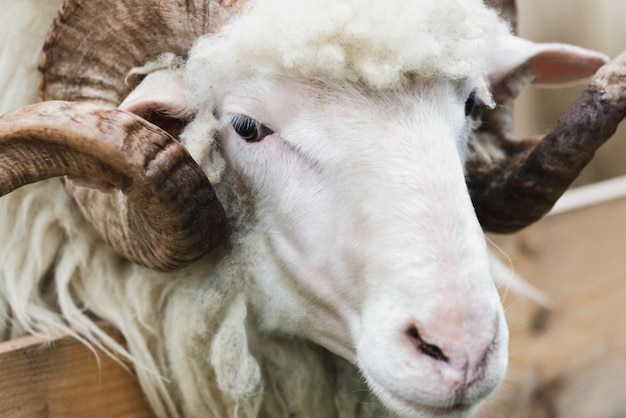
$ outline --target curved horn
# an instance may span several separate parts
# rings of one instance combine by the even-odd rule
[[[95,0],[66,0],[59,11],[48,34],[40,59],[39,69],[41,74],[40,95],[41,100],[91,101],[118,106],[134,87],[124,82],[131,69],[141,67],[166,52],[185,57],[194,41],[203,35],[216,32],[241,6],[246,0],[187,0],[183,1],[161,0],[121,0],[117,1]]]
[[[32,108],[24,111],[34,120],[27,122],[17,114],[5,117],[4,124],[16,117],[26,126],[16,131],[5,130],[3,142],[15,145],[15,150],[4,149],[2,159],[12,159],[11,154],[26,152],[33,161],[10,163],[23,173],[13,178],[11,187],[41,178],[65,174],[103,179],[120,189],[110,194],[75,186],[68,182],[67,188],[89,222],[123,256],[154,269],[165,270],[181,268],[205,254],[221,241],[224,233],[224,212],[205,176],[182,146],[166,134],[140,119],[121,112],[65,103]],[[204,0],[171,1],[167,0],[116,1],[66,0],[57,14],[47,38],[40,59],[40,99],[87,102],[113,107],[119,105],[134,87],[125,82],[131,69],[142,66],[167,52],[186,57],[194,40],[205,34],[215,32],[240,5],[238,1]],[[14,138],[30,138],[36,130],[38,140],[26,140],[16,144]],[[35,119],[45,123],[45,128],[36,126]],[[56,164],[48,167],[48,159]]]
[[[169,270],[184,267],[204,255],[221,241],[225,215],[207,178],[184,148],[168,134],[133,114],[87,103],[45,102],[16,110],[0,117],[0,196],[20,186],[47,178],[63,175],[101,178],[117,188],[109,194],[86,188],[73,187],[73,196],[87,218],[91,219],[96,230],[118,251],[137,263],[159,270]]]
[[[484,229],[494,232],[513,232],[526,226],[545,215],[591,159],[596,151],[615,131],[618,125],[626,115],[626,52],[599,70],[583,93],[559,119],[553,131],[541,138],[518,141],[509,138],[510,122],[500,108],[496,113],[486,114],[483,120],[484,130],[482,137],[473,143],[472,158],[468,166],[468,184],[479,219]],[[495,88],[495,95],[515,96],[516,92],[507,91],[512,85],[506,83]]]

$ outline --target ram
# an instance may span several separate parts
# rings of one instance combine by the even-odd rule
[[[368,0],[130,1],[66,0],[39,47],[39,102],[10,111],[0,118],[0,245],[0,329],[5,337],[62,330],[134,362],[142,387],[158,417],[292,416],[303,417],[363,416],[465,417],[505,378],[508,333],[499,297],[491,277],[483,230],[512,231],[542,217],[621,119],[624,105],[609,66],[570,112],[599,116],[597,120],[566,117],[546,140],[514,141],[509,135],[509,102],[527,80],[554,83],[592,75],[607,60],[600,54],[561,44],[536,45],[515,37],[498,13],[477,0]],[[36,52],[21,48],[18,54],[2,54],[4,81],[14,76],[24,85],[3,100],[5,109],[30,102],[37,85],[34,71],[17,72]],[[127,340],[128,352],[96,326],[95,316],[118,327]],[[39,21],[53,2],[24,2]]]

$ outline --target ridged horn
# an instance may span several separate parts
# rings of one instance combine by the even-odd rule
[[[172,53],[183,58],[187,55],[194,41],[203,35],[216,32],[241,6],[243,1],[229,0],[66,0],[60,9],[49,32],[41,55],[39,68],[41,76],[40,100],[89,101],[118,106],[134,87],[124,82],[131,69],[143,66],[164,53]]]
[[[181,144],[148,123],[125,113],[66,103],[28,109],[30,115],[49,124],[45,129],[52,137],[40,136],[41,142],[27,141],[35,150],[62,164],[36,175],[32,170],[46,165],[44,159],[28,152],[39,167],[29,166],[24,178],[66,174],[87,177],[97,177],[113,184],[121,190],[108,194],[67,183],[67,188],[87,219],[120,254],[133,261],[157,270],[179,269],[195,261],[223,240],[225,215],[206,177]],[[127,83],[126,79],[131,69],[143,66],[167,52],[185,57],[197,37],[215,32],[243,2],[206,0],[120,0],[114,1],[66,0],[61,7],[48,34],[40,59],[40,100],[48,101],[90,102],[109,107],[117,107],[135,86]],[[63,133],[61,121],[65,121],[68,132]],[[60,148],[60,154],[55,154],[51,146]],[[7,137],[16,137],[16,132],[8,132]],[[81,120],[81,126],[72,123],[76,119]],[[17,145],[16,152],[25,147]]]
[[[610,138],[626,115],[626,50],[613,61],[600,69],[582,94],[563,114],[552,131],[543,137],[524,140],[511,139],[510,117],[502,112],[512,111],[508,106],[484,115],[483,124],[470,144],[470,159],[468,165],[468,185],[477,214],[484,229],[493,232],[507,233],[516,231],[536,221],[546,214],[592,158],[599,147]],[[495,96],[513,97],[517,95],[515,83],[505,80],[493,89]]]
[[[115,186],[111,193],[103,193],[93,189],[70,186],[76,201],[95,228],[119,253],[140,264],[159,270],[169,270],[181,268],[203,256],[220,241],[225,215],[207,178],[181,144],[165,132],[133,114],[88,103],[50,101],[28,106],[0,116],[0,196],[29,183],[62,175],[99,178]]]

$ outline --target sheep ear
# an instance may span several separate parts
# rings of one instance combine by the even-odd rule
[[[181,77],[168,70],[158,70],[147,75],[141,82],[126,98],[120,105],[119,109],[133,113],[139,116],[164,130],[177,139],[188,121],[196,113],[188,104],[188,89]],[[74,185],[98,190],[102,192],[109,193],[113,190],[113,186],[106,181],[98,178],[68,176]]]
[[[120,109],[136,114],[161,128],[177,138],[187,123],[195,114],[195,110],[189,105],[189,89],[180,76],[168,70],[158,70],[147,75],[141,82],[124,100],[119,106]]]
[[[493,85],[522,66],[529,65],[534,77],[532,83],[545,85],[569,83],[588,78],[609,60],[607,56],[598,52],[567,44],[553,43],[536,43],[514,36],[507,36],[500,39],[495,51],[490,70],[490,80]]]
[[[206,112],[198,123],[191,123],[199,110],[192,100],[193,93],[181,75],[168,69],[159,69],[148,73],[132,92],[127,96],[119,106],[120,109],[133,113],[156,125],[167,132],[182,143],[186,149],[202,169],[212,183],[218,183],[225,164],[215,140],[215,134],[219,124],[212,113]],[[211,105],[203,110],[212,110]]]

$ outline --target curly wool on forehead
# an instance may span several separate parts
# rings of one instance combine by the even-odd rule
[[[486,73],[488,57],[493,39],[509,30],[493,10],[485,6],[480,0],[250,0],[240,15],[236,17],[217,34],[201,38],[192,50],[188,64],[188,72],[200,71],[205,77],[216,78],[275,71],[307,78],[322,78],[359,82],[375,88],[389,87],[399,82],[404,74],[415,74],[425,77],[441,76],[452,79],[468,78],[482,81]]]

